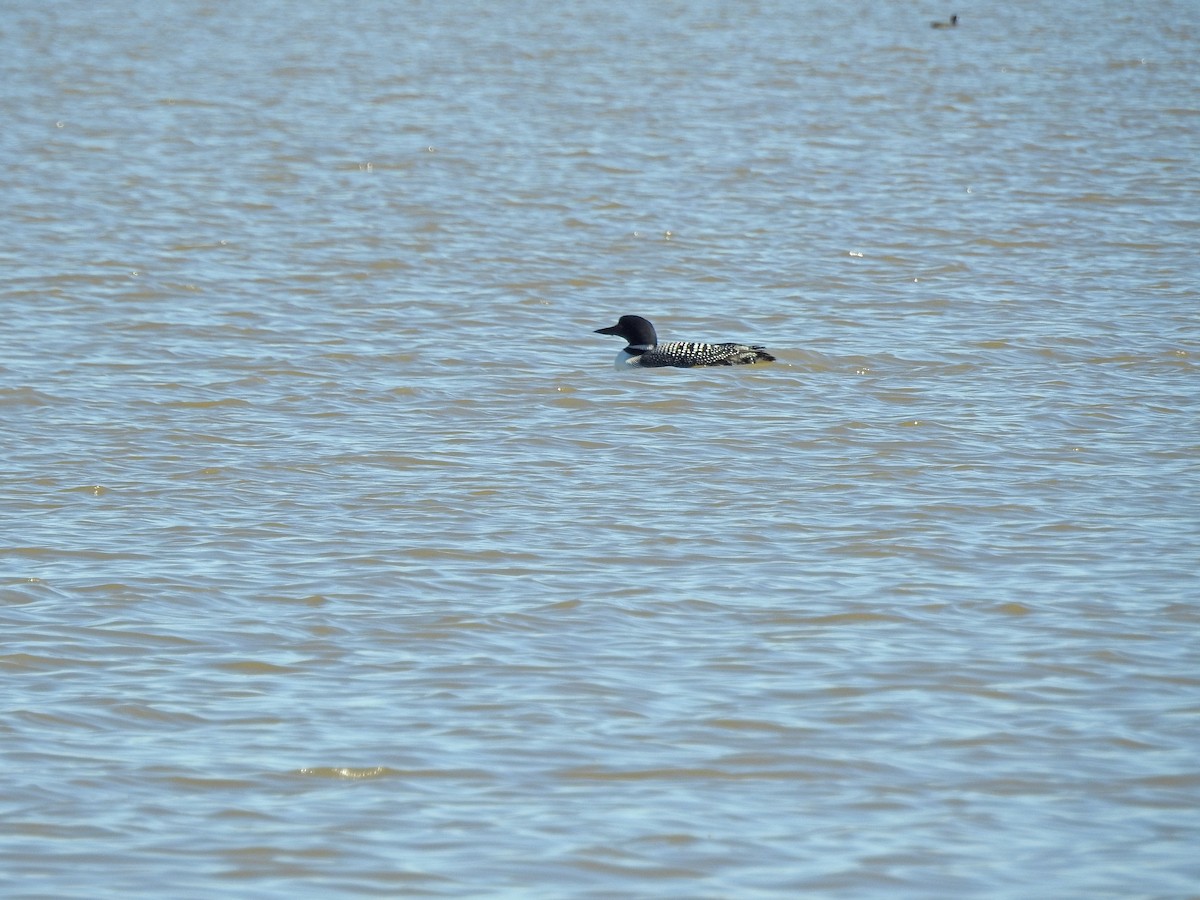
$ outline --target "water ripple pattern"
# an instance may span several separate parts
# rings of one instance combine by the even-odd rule
[[[1200,883],[1200,613],[1198,286],[1200,250],[1200,6],[1175,3],[846,4],[823,0],[520,4],[505,2],[121,3],[0,3],[0,182],[0,679],[0,894],[10,898],[583,897],[1185,897]],[[779,362],[744,368],[613,372],[614,340],[592,333],[627,313],[651,318],[664,338],[765,343]]]

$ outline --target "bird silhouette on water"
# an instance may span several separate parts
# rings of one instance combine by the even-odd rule
[[[742,365],[775,361],[774,357],[763,346],[734,343],[710,343],[677,341],[659,342],[654,326],[645,318],[634,315],[622,315],[616,325],[605,328],[597,329],[595,333],[620,336],[628,342],[615,361],[617,367],[698,367]]]

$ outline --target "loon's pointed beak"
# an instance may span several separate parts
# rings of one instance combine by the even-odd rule
[[[609,335],[614,335],[618,334],[618,326],[614,325],[606,328],[597,329],[594,333]]]

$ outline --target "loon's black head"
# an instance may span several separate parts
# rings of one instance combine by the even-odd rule
[[[607,328],[597,329],[595,333],[619,336],[625,338],[629,346],[649,348],[656,346],[657,342],[656,332],[652,324],[643,317],[632,315],[622,315],[616,325]]]

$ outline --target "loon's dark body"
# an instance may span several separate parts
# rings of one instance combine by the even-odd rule
[[[596,330],[596,333],[616,335],[624,338],[628,343],[615,360],[617,367],[692,367],[741,365],[775,361],[763,346],[732,343],[708,343],[673,341],[658,343],[655,329],[649,321],[639,316],[625,315],[613,326]]]

